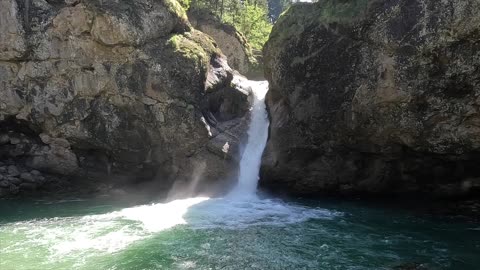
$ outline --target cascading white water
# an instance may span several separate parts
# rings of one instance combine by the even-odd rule
[[[0,226],[0,239],[4,238],[7,241],[0,241],[0,252],[8,250],[13,258],[19,256],[15,252],[17,246],[24,246],[42,250],[50,263],[61,263],[74,262],[77,268],[85,263],[126,248],[132,243],[145,240],[163,231],[182,224],[192,229],[220,229],[228,231],[251,226],[275,226],[303,222],[310,219],[331,219],[339,214],[326,210],[300,206],[275,199],[261,199],[256,196],[257,185],[262,154],[266,144],[268,133],[268,120],[264,100],[269,84],[265,81],[242,81],[251,87],[254,97],[248,134],[248,138],[239,166],[240,171],[237,186],[224,198],[191,198],[162,203],[158,203],[127,208],[105,214],[52,218],[14,222]],[[44,261],[38,261],[42,266],[37,268],[48,269],[43,267]],[[30,264],[38,262],[33,259]]]
[[[268,81],[248,81],[248,85],[252,90],[254,99],[251,111],[251,119],[248,131],[248,138],[239,166],[239,176],[237,184],[234,188],[225,198],[213,199],[192,206],[184,217],[188,223],[195,227],[204,228],[220,227],[223,228],[235,228],[259,225],[277,225],[302,222],[309,219],[316,218],[330,218],[335,215],[330,212],[320,209],[310,209],[284,203],[283,201],[274,199],[260,199],[256,194],[262,155],[268,138],[268,130],[269,124],[265,102],[265,96],[268,91]]]
[[[255,197],[262,154],[265,147],[268,135],[268,126],[269,124],[264,100],[268,89],[268,81],[248,81],[253,93],[254,100],[251,112],[251,120],[248,131],[248,139],[239,166],[239,177],[237,185],[231,192],[228,197],[231,198],[236,198]]]

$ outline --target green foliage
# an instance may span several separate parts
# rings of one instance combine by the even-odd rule
[[[183,0],[179,1],[175,0],[164,0],[164,3],[167,8],[171,13],[175,14],[181,18],[185,20],[188,20],[185,9],[181,3],[183,2],[187,2],[190,0]]]
[[[272,23],[268,15],[268,7],[267,0],[247,0],[243,1],[237,0],[191,0],[190,6],[192,9],[209,10],[221,20],[225,23],[233,25],[237,30],[244,34],[250,44],[254,50],[261,50],[267,40],[272,28]]]
[[[244,7],[236,14],[229,13],[225,14],[223,20],[227,23],[234,25],[238,31],[242,32],[246,37],[253,49],[260,50],[263,46],[267,40],[272,28],[272,23],[268,20],[268,16],[266,8],[246,3]]]
[[[186,10],[188,10],[189,9],[191,4],[191,0],[177,0],[182,7]]]

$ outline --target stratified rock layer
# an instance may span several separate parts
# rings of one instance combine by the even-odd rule
[[[226,180],[235,167],[236,147],[245,130],[245,117],[248,110],[248,91],[232,87],[233,72],[227,65],[225,57],[208,36],[191,28],[183,9],[173,0],[102,1],[98,0],[62,1],[37,1],[1,0],[0,5],[0,105],[0,154],[0,159],[50,173],[80,177],[94,182],[107,179],[134,179],[153,180],[161,187],[168,188],[176,179],[188,183],[191,179]],[[229,152],[218,154],[217,145],[221,150],[226,143],[230,145]],[[202,171],[196,169],[198,163],[202,163]]]
[[[480,188],[480,42],[480,2],[475,0],[457,1],[450,0],[440,1],[363,0],[345,1],[324,0],[318,3],[294,5],[279,19],[264,50],[266,73],[271,89],[266,99],[271,119],[270,138],[263,159],[261,185],[298,194],[332,194],[371,193],[375,194],[414,193],[451,196],[471,194]]]

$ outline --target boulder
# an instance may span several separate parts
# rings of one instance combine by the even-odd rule
[[[35,182],[35,180],[33,176],[31,175],[33,174],[28,173],[24,172],[26,173],[21,173],[20,178],[25,181],[28,182]]]
[[[11,185],[10,184],[8,181],[4,180],[2,181],[0,181],[0,187],[3,188],[7,188]]]
[[[8,177],[7,178],[8,182],[13,185],[18,185],[23,182],[21,181],[23,180],[18,179],[20,178],[10,176]]]
[[[14,177],[20,175],[20,172],[16,166],[12,165],[10,165],[7,170],[9,176],[13,176]]]
[[[27,164],[32,168],[44,170],[63,175],[73,175],[79,168],[77,156],[72,150],[68,141],[62,138],[51,138],[43,133],[39,135],[43,143],[47,144],[48,146],[34,148],[30,154],[30,157]]]
[[[0,145],[2,145],[6,144],[10,142],[10,138],[9,138],[8,134],[0,134]]]
[[[333,194],[375,194],[379,195],[411,193],[415,194],[457,196],[452,190],[461,190],[462,195],[472,194],[479,189],[461,189],[464,179],[479,178],[480,144],[480,61],[480,2],[473,0],[460,1],[448,0],[442,1],[360,0],[346,1],[327,0],[316,3],[301,3],[293,5],[277,22],[264,49],[265,73],[271,87],[266,100],[271,119],[270,136],[263,159],[261,173],[261,186],[304,195]]]

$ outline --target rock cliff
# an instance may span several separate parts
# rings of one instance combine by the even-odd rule
[[[222,51],[227,57],[229,65],[243,74],[247,74],[251,69],[255,61],[255,60],[252,54],[252,50],[244,35],[235,29],[235,27],[223,23],[212,14],[204,10],[191,10],[188,14],[189,19],[195,28],[211,36],[216,42]]]
[[[409,193],[444,196],[468,195],[478,191],[480,186],[480,58],[480,2],[475,0],[455,1],[414,0],[410,1],[392,0],[355,0],[351,1],[325,0],[312,4],[305,3],[293,5],[278,21],[264,50],[265,72],[271,87],[267,100],[271,121],[269,142],[263,158],[261,184],[266,187],[301,194],[390,194]]]
[[[104,1],[100,0],[1,0],[0,5],[0,158],[4,165],[0,195],[21,192],[18,173],[8,173],[8,166],[17,166],[26,173],[33,169],[70,180],[80,178],[80,183],[98,185],[104,182],[113,184],[152,180],[158,189],[168,189],[174,181],[189,183],[192,179],[209,181],[226,180],[236,166],[237,144],[243,135],[249,106],[248,91],[235,84],[233,71],[228,67],[225,57],[210,37],[191,28],[184,11],[175,0]],[[40,188],[46,183],[33,181],[32,189]]]

